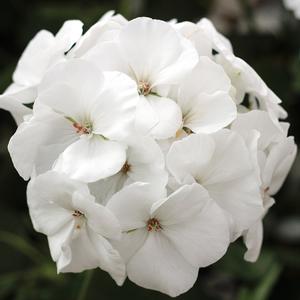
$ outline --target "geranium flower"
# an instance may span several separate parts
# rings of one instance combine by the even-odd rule
[[[196,51],[189,42],[189,41],[183,38],[173,29],[171,25],[165,22],[148,18],[138,18],[127,23],[120,31],[117,40],[111,43],[103,43],[96,47],[94,47],[84,55],[84,58],[90,60],[104,70],[115,70],[120,71],[128,75],[135,80],[137,89],[140,95],[137,109],[136,122],[136,127],[141,134],[150,134],[154,137],[160,139],[168,138],[175,135],[182,122],[182,117],[180,109],[176,103],[171,99],[167,97],[169,89],[174,85],[179,83],[186,75],[198,62],[198,56]]]
[[[105,207],[95,202],[94,197],[90,195],[89,191],[86,185],[70,179],[58,173],[50,171],[35,178],[29,183],[27,192],[29,211],[35,230],[47,235],[52,258],[57,263],[57,272],[77,272],[98,267],[110,273],[113,279],[121,286],[125,278],[125,266],[119,254],[111,245],[108,239],[118,239],[121,235],[120,224],[114,215]]]
[[[199,267],[208,266],[223,256],[229,244],[229,232],[227,220],[222,211],[210,198],[206,190],[198,184],[186,185],[167,197],[164,189],[152,187],[138,182],[125,188],[111,198],[108,203],[108,208],[112,210],[120,221],[123,233],[123,239],[114,243],[127,264],[127,274],[130,280],[143,287],[160,291],[174,297],[190,289],[196,281]]]
[[[260,196],[259,183],[257,179],[255,166],[251,160],[251,150],[247,148],[246,144],[240,135],[225,129],[209,135],[203,134],[192,134],[182,140],[174,142],[167,155],[167,166],[170,172],[180,184],[196,182],[200,184],[207,190],[211,198],[219,204],[228,214],[228,216],[232,223],[232,240],[233,240],[260,218],[263,212],[263,205]]]
[[[88,182],[92,182],[113,175],[121,169],[126,160],[126,147],[121,141],[131,133],[132,123],[134,119],[138,96],[133,81],[125,75],[115,72],[104,75],[95,67],[86,61],[75,60],[57,65],[47,75],[41,84],[39,96],[35,104],[32,117],[21,125],[11,140],[8,147],[13,161],[16,168],[24,179],[28,179],[34,172],[40,173],[48,170],[54,165],[54,170],[67,174],[72,178]]]
[[[120,171],[116,174],[112,176],[93,183],[89,184],[90,189],[92,193],[96,197],[98,202],[106,204],[112,195],[122,189],[126,185],[136,182],[142,182],[165,187],[168,180],[168,174],[165,168],[165,160],[163,154],[158,145],[152,138],[134,135],[126,140],[127,149],[126,152],[126,161]]]
[[[13,82],[0,97],[0,108],[10,111],[19,125],[23,120],[23,116],[30,113],[29,109],[25,107],[22,107],[22,104],[28,104],[34,102],[37,96],[37,87],[48,69],[60,61],[64,60],[65,54],[76,42],[82,34],[82,29],[83,23],[78,20],[71,20],[65,22],[55,36],[50,32],[46,30],[39,31],[29,43],[23,53],[13,74]],[[8,100],[13,103],[11,105],[7,104]]]
[[[259,169],[259,174],[261,182],[260,186],[261,196],[264,207],[264,216],[275,202],[272,196],[278,192],[286,178],[295,159],[297,150],[293,137],[286,137],[288,130],[280,125],[279,121],[276,125],[267,112],[261,111],[252,111],[244,114],[240,114],[236,120],[232,124],[231,128],[240,134],[247,140],[252,129],[259,132],[257,155],[253,156]],[[248,250],[245,254],[245,259],[249,261],[256,261],[259,255],[262,243],[263,235],[263,228],[262,219],[260,219],[244,233],[244,239]]]

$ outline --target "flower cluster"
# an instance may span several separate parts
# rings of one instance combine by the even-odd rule
[[[108,272],[118,285],[122,285],[126,277],[140,286],[176,296],[189,290],[197,279],[198,270],[219,260],[226,252],[229,244],[242,236],[247,248],[245,259],[254,262],[259,255],[263,234],[262,219],[274,202],[273,195],[281,188],[297,152],[293,138],[287,135],[289,124],[279,121],[287,116],[278,98],[246,62],[234,55],[230,42],[216,30],[209,20],[203,19],[197,23],[185,22],[166,22],[143,17],[128,21],[123,17],[109,12],[83,34],[81,21],[67,21],[55,36],[44,30],[39,32],[28,45],[21,57],[13,76],[13,82],[0,98],[0,106],[12,113],[19,127],[7,146],[15,168],[25,180],[30,180],[27,191],[29,211],[35,230],[47,236],[52,258],[56,262],[58,272],[78,272],[98,267]]]

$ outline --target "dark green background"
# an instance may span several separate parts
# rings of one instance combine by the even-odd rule
[[[46,238],[34,232],[28,214],[25,197],[26,183],[18,176],[11,163],[7,150],[7,142],[16,129],[13,120],[7,112],[0,111],[0,273],[0,299],[32,300],[61,299],[71,300],[76,299],[165,299],[169,298],[159,293],[142,289],[127,281],[122,288],[117,287],[107,274],[99,270],[77,274],[56,275],[55,265],[50,258]],[[214,299],[229,300],[233,299],[246,300],[283,299],[300,300],[300,206],[299,194],[300,163],[298,159],[285,185],[276,198],[278,203],[272,208],[265,221],[265,237],[262,255],[256,264],[243,262],[244,247],[240,241],[231,246],[226,256],[215,265],[200,271],[198,280],[193,288],[178,299]],[[132,1],[128,0],[102,1],[67,0],[55,1],[13,0],[15,1],[0,0],[0,88],[1,92],[10,83],[10,79],[18,58],[27,43],[37,31],[43,28],[56,32],[65,19],[78,18],[85,22],[85,30],[109,9],[113,9],[129,18],[144,15],[165,20],[173,19],[197,21],[201,17],[205,16],[211,10],[214,0],[164,0]],[[252,17],[256,10],[246,0],[241,1],[247,17],[245,22],[253,29],[242,35],[236,26],[227,34],[232,41],[236,54],[242,57],[254,67],[270,86],[283,100],[283,105],[288,111],[291,124],[291,134],[295,136],[296,142],[300,142],[300,50],[300,23],[282,7],[281,30],[275,34],[259,32],[252,24]],[[230,23],[237,24],[233,17]],[[256,1],[260,3],[273,1]]]

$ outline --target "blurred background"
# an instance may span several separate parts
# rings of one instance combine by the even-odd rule
[[[266,82],[282,99],[284,108],[289,112],[290,133],[300,143],[300,24],[291,11],[287,11],[281,0],[159,0],[58,0],[54,1],[22,0],[0,0],[0,93],[7,87],[18,59],[26,45],[36,32],[43,28],[55,33],[66,19],[80,19],[85,23],[85,31],[108,10],[114,10],[130,19],[139,16],[147,16],[167,20],[173,19],[195,21],[205,16],[211,18],[218,29],[231,39],[236,54],[253,66]],[[0,111],[0,269],[0,299],[7,300],[55,300],[112,299],[167,299],[167,296],[140,288],[127,281],[122,288],[117,287],[108,275],[100,270],[78,274],[63,274],[57,275],[55,265],[51,260],[45,236],[34,232],[29,217],[26,204],[26,184],[17,174],[12,165],[7,150],[7,144],[16,127],[9,113]],[[281,299],[296,300],[300,298],[300,158],[299,156],[284,186],[276,197],[277,203],[271,209],[265,220],[265,239],[260,259],[254,265],[243,261],[244,248],[241,241],[232,245],[224,258],[213,266],[200,271],[198,280],[193,288],[178,299],[227,300],[274,300]]]

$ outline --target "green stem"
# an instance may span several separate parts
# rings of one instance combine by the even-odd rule
[[[89,270],[91,271],[86,271],[86,273],[81,287],[79,293],[77,300],[85,300],[87,294],[88,288],[92,278],[93,272],[93,270]]]

